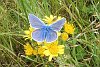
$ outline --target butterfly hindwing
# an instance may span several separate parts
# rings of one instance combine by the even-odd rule
[[[63,18],[62,19],[57,21],[50,25],[51,28],[55,31],[60,31],[62,28],[66,20],[67,19]]]
[[[34,40],[38,42],[43,42],[45,39],[46,34],[45,31],[41,29],[38,29],[32,32],[32,36],[33,40]]]
[[[43,23],[44,22],[39,19],[39,18],[32,14],[29,14],[28,19],[29,17],[29,21],[32,27],[37,29],[42,28],[42,26],[46,25]]]
[[[57,33],[55,31],[51,30],[49,30],[49,31],[46,35],[46,42],[51,42],[55,41],[58,37],[57,38]]]

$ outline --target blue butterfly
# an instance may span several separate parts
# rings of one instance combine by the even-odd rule
[[[62,28],[66,20],[67,19],[63,18],[62,19],[57,21],[50,25],[43,24],[45,23],[39,19],[39,18],[32,14],[28,14],[30,15],[28,16],[30,25],[36,30],[32,32],[32,39],[38,42],[43,42],[45,39],[47,43],[48,41],[49,43],[54,41],[58,38],[57,33],[58,30],[59,32]]]

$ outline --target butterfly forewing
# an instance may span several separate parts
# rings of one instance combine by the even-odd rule
[[[42,28],[42,26],[46,25],[43,23],[44,22],[39,19],[39,18],[32,14],[29,14],[28,18],[29,18],[30,25],[34,28],[38,29]]]
[[[66,20],[67,19],[63,18],[62,19],[57,21],[50,25],[50,26],[52,29],[52,30],[56,31],[60,31],[62,28]]]

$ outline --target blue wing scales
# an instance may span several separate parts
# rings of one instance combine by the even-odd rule
[[[66,20],[67,19],[63,18],[62,19],[57,21],[50,25],[51,28],[55,31],[60,31],[62,28]]]
[[[52,30],[50,30],[46,35],[46,42],[51,42],[55,41],[58,37],[56,32]]]
[[[43,42],[45,39],[46,34],[45,31],[42,30],[42,29],[38,29],[32,32],[32,36],[33,40],[37,41],[38,42]]]
[[[42,28],[42,26],[46,25],[43,23],[44,22],[39,19],[39,18],[32,14],[29,14],[28,19],[29,17],[29,22],[32,27],[36,29]]]

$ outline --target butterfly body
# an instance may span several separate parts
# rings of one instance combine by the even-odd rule
[[[48,31],[53,29],[49,26],[43,26],[41,29]]]
[[[44,42],[42,41],[46,40],[46,42],[51,42],[55,41],[58,37],[57,36],[57,31],[60,31],[65,21],[65,18],[62,19],[50,25],[49,26],[43,23],[39,18],[32,14],[30,14],[29,17],[29,21],[32,27],[36,29],[36,30],[32,32],[32,37],[35,41],[40,42]]]

